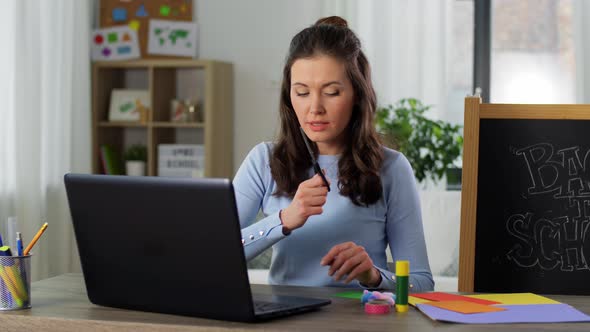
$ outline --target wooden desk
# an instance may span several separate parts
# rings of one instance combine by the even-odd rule
[[[394,313],[376,316],[364,314],[358,300],[331,297],[342,290],[337,288],[316,288],[258,285],[253,285],[254,292],[267,293],[273,291],[280,294],[331,298],[333,303],[317,311],[273,320],[268,322],[249,324],[143,312],[97,306],[90,303],[87,298],[81,274],[66,274],[33,283],[32,290],[32,309],[16,311],[0,312],[0,330],[21,332],[34,330],[53,331],[190,331],[261,330],[348,331],[442,331],[516,331],[520,330],[533,331],[590,331],[590,323],[465,325],[435,322],[413,308],[407,313]],[[590,313],[590,296],[549,296],[554,299],[569,304],[586,313]]]

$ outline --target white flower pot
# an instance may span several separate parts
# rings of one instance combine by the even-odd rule
[[[130,176],[144,176],[145,174],[146,162],[142,161],[126,161],[126,174]]]

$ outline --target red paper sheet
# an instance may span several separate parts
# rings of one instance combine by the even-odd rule
[[[505,311],[505,308],[487,305],[464,301],[434,301],[425,303],[423,303],[444,309],[465,314],[481,313],[486,312]]]
[[[440,292],[429,292],[427,293],[412,293],[411,295],[415,297],[422,298],[427,300],[436,301],[464,301],[486,305],[501,304],[501,302],[492,301],[464,296],[446,293]]]

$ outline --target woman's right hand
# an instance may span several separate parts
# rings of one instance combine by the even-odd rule
[[[288,233],[304,225],[308,218],[313,215],[320,215],[323,211],[323,206],[326,202],[327,198],[328,189],[324,184],[322,179],[317,173],[313,177],[300,183],[291,204],[281,212],[280,217],[283,227],[283,232]]]

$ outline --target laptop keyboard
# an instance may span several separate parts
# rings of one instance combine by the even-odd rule
[[[281,303],[273,302],[255,301],[254,304],[255,312],[261,312],[278,311],[288,309],[292,307],[292,305]]]

